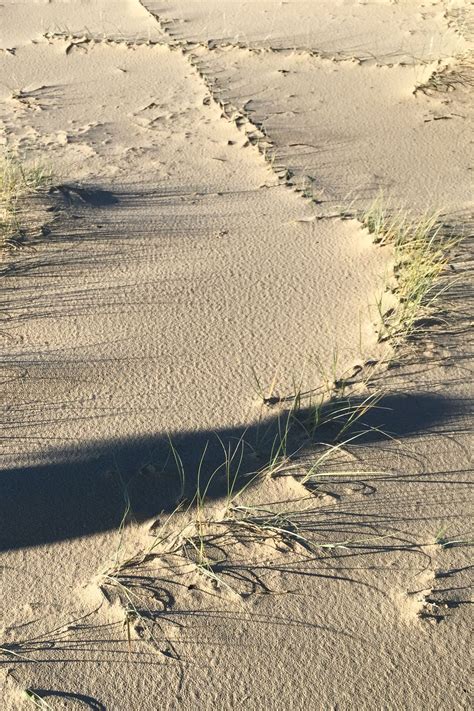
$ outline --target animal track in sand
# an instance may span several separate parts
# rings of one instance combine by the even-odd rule
[[[454,611],[472,603],[469,593],[472,589],[471,578],[473,565],[445,568],[431,567],[416,577],[417,589],[395,593],[394,598],[403,617],[408,623],[416,619],[424,624],[433,625],[448,621]],[[437,544],[427,547],[432,558],[445,557],[450,551],[442,547],[440,552],[436,550],[441,547]]]
[[[335,481],[333,477],[329,483],[326,477],[324,482],[318,481],[316,477],[315,480],[309,480],[304,486],[317,500],[322,505],[332,505],[348,498],[352,500],[359,501],[375,493],[375,487],[363,481],[356,481],[352,479],[345,479],[342,481]]]
[[[445,618],[440,609],[431,599],[432,587],[435,577],[435,572],[430,569],[416,579],[421,584],[421,588],[403,593],[396,593],[395,598],[400,609],[401,614],[405,621],[410,622],[416,619],[427,622],[430,624],[437,624]]]

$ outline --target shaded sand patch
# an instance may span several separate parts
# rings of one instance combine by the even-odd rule
[[[216,588],[181,554],[153,560],[123,570],[123,580],[138,596],[149,621],[132,627],[131,640],[128,644],[124,614],[128,601],[119,587],[107,587],[110,602],[84,620],[48,633],[43,620],[34,622],[29,629],[11,631],[12,638],[25,640],[20,650],[43,663],[18,668],[16,675],[33,687],[60,691],[77,690],[108,707],[119,697],[131,708],[154,708],[157,703],[210,706],[218,701],[225,708],[232,708],[242,696],[256,709],[270,696],[273,709],[286,709],[296,694],[302,705],[331,705],[335,698],[348,710],[354,693],[371,707],[373,696],[390,692],[390,700],[416,710],[420,694],[419,679],[432,675],[432,682],[423,694],[433,706],[445,692],[460,705],[465,697],[460,663],[467,653],[467,639],[456,623],[434,627],[419,618],[418,607],[409,615],[405,606],[407,596],[431,583],[433,575],[427,568],[442,563],[433,554],[431,536],[424,537],[439,516],[450,516],[456,524],[463,520],[459,506],[468,481],[449,484],[449,478],[431,480],[407,458],[404,462],[405,472],[379,479],[366,475],[365,479],[374,485],[374,493],[355,501],[349,493],[324,509],[298,497],[298,486],[291,480],[268,481],[243,501],[284,511],[283,498],[301,526],[299,533],[318,544],[354,539],[354,547],[311,552],[298,545],[263,538],[243,544],[215,539],[211,557],[219,561],[220,590]],[[75,603],[76,615],[56,612],[62,623],[75,618],[80,604],[94,611],[101,603],[95,575],[90,585],[69,591],[69,604]],[[333,657],[345,678],[335,686]],[[452,649],[448,676],[443,653],[446,644]],[[406,654],[417,655],[417,665],[405,667]],[[31,632],[41,635],[35,646],[26,641]],[[185,523],[177,517],[172,525],[178,532]],[[158,534],[166,519],[162,516],[153,529]],[[203,688],[201,683],[203,667],[210,682]],[[318,669],[319,685],[313,684],[314,668]],[[146,633],[152,619],[154,640]],[[210,531],[217,537],[224,530],[218,526]],[[142,529],[142,541],[145,545],[150,533]],[[218,688],[223,673],[230,682]],[[410,439],[397,451],[401,458]],[[272,690],[265,688],[267,678],[272,679]],[[315,659],[310,669],[303,659]],[[112,561],[115,548],[109,538]],[[70,542],[71,552],[79,542]],[[81,541],[83,552],[89,542]],[[430,543],[425,553],[422,542]],[[70,663],[60,664],[67,655]],[[15,688],[10,679],[12,699]],[[420,510],[419,496],[425,502]]]

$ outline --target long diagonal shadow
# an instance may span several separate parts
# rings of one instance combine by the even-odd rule
[[[225,494],[227,485],[222,451],[241,449],[234,459],[238,464],[237,486],[247,482],[251,474],[265,467],[274,454],[275,446],[285,415],[271,410],[264,423],[226,429],[215,432],[205,430],[172,434],[175,451],[171,448],[165,431],[143,439],[111,440],[95,443],[84,442],[79,453],[73,448],[44,450],[42,460],[30,467],[9,467],[0,472],[0,550],[39,545],[109,530],[119,526],[129,501],[135,519],[144,520],[174,508],[180,496],[191,498],[196,490],[198,474],[203,488],[213,476],[206,496],[217,498]],[[159,202],[159,219],[152,228],[159,233],[171,234],[178,239],[189,230],[196,231],[196,221],[191,208],[195,201],[197,186],[161,189],[137,194],[132,191],[114,194],[109,191],[62,185],[53,189],[49,209],[59,225],[43,236],[51,248],[45,251],[26,250],[21,259],[10,263],[3,272],[2,291],[7,306],[0,311],[8,314],[8,305],[13,303],[14,319],[55,317],[57,308],[75,314],[88,308],[88,301],[80,290],[61,298],[29,282],[27,277],[36,274],[60,276],[70,269],[98,270],[123,259],[123,253],[131,251],[137,226],[128,215]],[[387,396],[354,427],[366,426],[366,432],[360,444],[384,439],[383,431],[401,440],[420,433],[456,431],[463,419],[464,402],[447,397],[412,391]],[[333,440],[337,432],[328,428],[318,428],[315,440],[305,439],[300,425],[312,416],[310,411],[301,411],[287,443],[288,453]],[[13,354],[10,366],[28,367],[30,357],[35,359],[37,354]],[[202,196],[204,209],[213,215],[215,211],[211,193]],[[91,239],[106,246],[99,260],[95,250],[86,249]],[[450,297],[457,302],[465,302],[465,288],[460,284]],[[25,286],[19,289],[9,281],[8,276],[16,276]],[[178,203],[181,207],[179,230],[173,216]],[[60,217],[65,210],[69,229],[62,231]],[[117,221],[127,220],[125,228],[117,238]],[[95,218],[94,229],[90,230],[91,209]],[[185,486],[181,481],[183,471],[186,477]],[[335,400],[327,408],[338,407]],[[200,469],[200,460],[206,448],[206,452]]]
[[[215,432],[204,430],[176,434],[170,439],[165,432],[152,437],[125,441],[111,440],[96,444],[84,444],[79,455],[73,447],[46,452],[44,463],[29,467],[9,468],[0,473],[1,498],[0,505],[0,549],[4,550],[44,544],[87,535],[116,528],[121,524],[127,504],[138,521],[158,516],[161,512],[173,510],[180,498],[192,499],[198,485],[210,500],[224,496],[227,490],[229,470],[225,465],[232,453],[231,474],[236,489],[248,482],[253,474],[267,466],[274,456],[282,431],[282,421],[286,425],[288,415],[280,413],[266,418],[264,423],[226,429]],[[384,440],[387,433],[399,439],[447,426],[454,431],[463,409],[462,402],[431,394],[392,394],[385,397],[344,435],[349,438],[355,431],[365,430],[359,441],[364,444]],[[342,421],[318,427],[314,437],[309,437],[305,425],[314,413],[309,409],[300,411],[293,416],[286,443],[287,454],[304,451],[307,457],[318,443],[334,441]],[[346,401],[332,401],[325,407],[330,410],[345,405]],[[357,399],[351,398],[351,406],[357,406]]]

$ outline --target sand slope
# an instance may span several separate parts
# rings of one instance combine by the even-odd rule
[[[262,1],[210,0],[204,3],[199,0],[168,0],[164,1],[144,0],[141,4],[158,17],[162,27],[172,40],[193,43],[209,43],[210,48],[226,44],[260,48],[289,49],[304,49],[338,58],[356,57],[388,64],[403,61],[438,60],[466,50],[467,44],[453,19],[449,24],[443,1],[426,3],[419,0],[410,0],[396,3],[384,0],[368,3],[351,0],[287,0],[283,2]]]
[[[382,186],[391,200],[418,211],[431,203],[446,208],[458,231],[470,206],[467,122],[472,113],[463,81],[446,94],[412,91],[436,70],[458,71],[469,41],[463,3],[215,2],[2,3],[0,52],[0,141],[7,149],[31,160],[47,158],[56,171],[59,187],[40,201],[38,218],[48,222],[48,234],[25,250],[9,255],[2,265],[2,496],[3,633],[4,707],[11,710],[31,707],[22,690],[31,688],[53,708],[138,709],[372,709],[469,708],[467,618],[469,594],[469,451],[467,326],[469,261],[466,248],[454,254],[454,285],[441,322],[413,343],[373,385],[390,391],[368,423],[377,429],[327,463],[324,475],[303,485],[298,476],[318,455],[311,447],[300,454],[299,469],[247,490],[240,503],[290,515],[309,547],[291,535],[239,533],[223,514],[224,491],[214,490],[211,556],[221,581],[218,587],[195,566],[190,544],[123,569],[120,586],[98,575],[112,564],[145,548],[163,529],[176,500],[176,474],[163,447],[169,433],[178,445],[192,487],[205,444],[250,442],[242,466],[246,472],[263,464],[265,424],[277,426],[279,407],[262,407],[258,387],[281,396],[322,385],[378,353],[374,305],[384,273],[391,273],[391,251],[374,246],[358,221],[333,215],[367,203]],[[170,523],[172,532],[192,530],[193,518],[181,512]],[[309,177],[318,205],[293,190]],[[119,529],[129,495],[135,516],[122,534]],[[130,617],[131,599],[145,614],[139,623]]]
[[[62,180],[100,181],[100,192],[91,204],[73,192],[69,220],[74,219],[74,234],[61,221],[42,250],[39,263],[51,265],[45,274],[36,265],[38,254],[24,256],[17,276],[14,267],[8,280],[9,336],[19,346],[11,348],[10,364],[30,368],[22,389],[25,400],[49,404],[45,419],[21,415],[21,427],[40,437],[40,460],[51,456],[44,450],[43,439],[60,445],[64,438],[81,446],[85,440],[222,427],[250,422],[257,417],[254,370],[266,389],[276,376],[277,391],[290,392],[296,379],[306,389],[321,380],[320,363],[330,363],[335,355],[341,372],[365,357],[376,345],[369,309],[388,255],[374,245],[355,221],[315,220],[312,205],[278,182],[262,157],[236,128],[222,119],[216,105],[202,105],[207,93],[203,84],[180,54],[165,47],[90,46],[65,55],[65,42],[24,49],[3,61],[17,75],[28,72],[33,83],[45,85],[38,93],[38,112],[6,99],[2,115],[10,146],[35,158],[47,148],[49,159],[59,166]],[[61,401],[61,415],[50,422],[49,405]],[[94,78],[98,63],[107,79],[105,87]],[[48,93],[53,71],[57,84]]]

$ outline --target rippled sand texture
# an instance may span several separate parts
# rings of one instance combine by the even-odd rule
[[[184,555],[142,561],[126,573],[132,600],[118,587],[104,589],[102,570],[144,548],[170,512],[177,473],[163,453],[168,437],[177,442],[190,483],[196,478],[202,452],[249,440],[242,467],[257,467],[262,433],[276,427],[280,408],[262,406],[262,393],[281,400],[351,375],[381,357],[376,302],[394,263],[391,248],[378,246],[354,215],[382,193],[389,204],[419,214],[430,208],[442,209],[446,221],[467,233],[472,205],[472,21],[467,2],[300,0],[204,0],[33,2],[6,0],[0,6],[0,145],[10,154],[52,166],[55,188],[30,207],[46,225],[41,239],[3,257],[0,280],[2,325],[2,517],[4,705],[8,710],[28,708],[37,695],[53,708],[140,709],[371,709],[468,708],[466,687],[468,564],[466,552],[468,462],[466,296],[467,250],[453,256],[457,280],[442,325],[378,378],[387,395],[367,442],[340,455],[318,486],[304,486],[296,475],[270,479],[248,492],[248,505],[294,510],[299,529],[321,546],[310,554],[296,541],[232,537],[232,549],[215,547],[224,583],[217,589]],[[120,525],[129,506],[136,517],[122,535]],[[174,531],[190,525],[190,514],[178,513]],[[141,631],[135,615],[138,605],[148,621]]]

